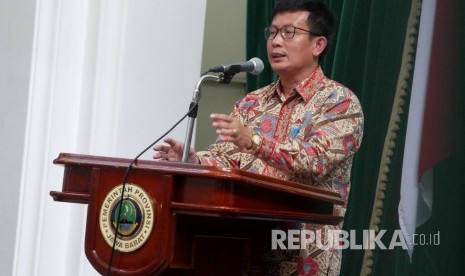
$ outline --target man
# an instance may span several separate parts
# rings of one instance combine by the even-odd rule
[[[363,131],[363,113],[357,97],[346,87],[325,77],[319,65],[319,58],[325,53],[335,25],[335,19],[326,6],[318,2],[301,0],[302,1],[280,1],[276,3],[271,26],[265,29],[268,59],[272,68],[279,76],[279,81],[252,92],[237,102],[231,115],[221,114],[211,114],[212,124],[219,136],[216,142],[205,151],[196,152],[191,148],[189,156],[189,162],[223,167],[236,168],[315,186],[340,193],[343,199],[347,200],[350,186],[350,173],[353,157],[360,145]],[[315,244],[310,244],[306,251],[275,252],[266,256],[268,274],[293,275],[339,275],[341,256],[334,248],[322,249]],[[183,144],[170,138],[165,138],[166,145],[155,145],[154,159],[177,161],[181,160]],[[306,224],[300,227],[314,231],[320,230],[326,234],[328,230],[341,227]],[[345,206],[335,209],[335,214],[343,216],[345,212]]]

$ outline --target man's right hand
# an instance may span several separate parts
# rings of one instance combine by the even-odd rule
[[[183,153],[184,144],[174,139],[168,137],[163,140],[167,145],[155,145],[153,148],[155,152],[153,156],[154,160],[159,160],[170,161],[181,162]],[[189,151],[188,162],[198,164],[200,163],[198,158],[193,147]]]

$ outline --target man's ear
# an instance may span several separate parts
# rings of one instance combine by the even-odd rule
[[[314,44],[313,55],[316,56],[320,56],[320,55],[324,50],[327,46],[327,41],[326,37],[322,36],[318,36],[314,38]]]

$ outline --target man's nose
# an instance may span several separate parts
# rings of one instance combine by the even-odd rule
[[[282,43],[283,38],[280,32],[278,32],[278,33],[272,40],[271,38],[271,43],[273,47],[275,47],[281,45]]]

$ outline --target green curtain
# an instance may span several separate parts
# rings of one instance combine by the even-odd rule
[[[398,0],[381,1],[361,0],[345,0],[341,13],[340,26],[332,73],[333,78],[351,88],[358,96],[361,101],[365,116],[364,136],[361,148],[354,161],[352,176],[352,185],[344,229],[355,229],[359,234],[364,229],[369,229],[369,223],[371,218],[383,151],[392,111],[401,65],[407,26],[412,1]],[[394,229],[398,229],[397,210],[399,190],[408,104],[404,106],[404,112],[400,115],[397,133],[387,177],[386,188],[379,228],[384,229],[391,233]],[[343,253],[342,275],[360,275],[361,266],[365,252],[361,250],[348,250]],[[392,250],[374,250],[373,255],[372,275],[382,275],[383,271],[392,276],[392,271],[389,267],[395,258]],[[408,103],[410,93],[403,99]]]

